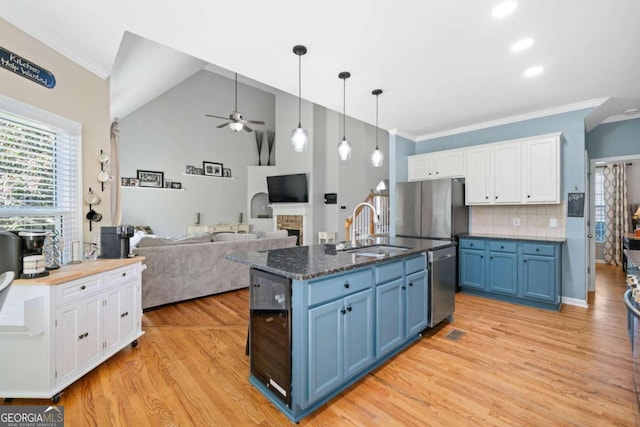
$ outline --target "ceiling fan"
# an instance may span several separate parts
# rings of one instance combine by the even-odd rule
[[[234,111],[230,114],[228,118],[216,115],[206,114],[206,116],[225,120],[229,121],[217,126],[217,128],[222,128],[228,125],[233,131],[238,132],[243,129],[247,132],[251,132],[254,130],[247,126],[247,123],[262,125],[266,124],[264,121],[250,120],[245,120],[242,115],[238,110],[237,105],[237,96],[238,92],[237,87],[238,84],[237,73],[235,73],[235,107]]]

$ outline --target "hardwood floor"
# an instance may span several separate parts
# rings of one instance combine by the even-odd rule
[[[498,302],[457,293],[455,320],[432,331],[411,347],[366,377],[316,412],[299,423],[303,426],[395,426],[414,425],[437,426],[487,425],[498,426],[634,426],[638,416],[633,388],[631,352],[626,330],[626,310],[622,300],[625,276],[618,268],[599,265],[597,269],[597,295],[590,295],[588,309],[565,305],[559,313]],[[68,388],[62,398],[67,426],[117,425],[122,426],[250,426],[286,426],[292,424],[248,383],[248,359],[244,353],[248,316],[248,291],[243,290],[164,307],[144,313],[143,328],[146,332],[136,348],[124,350]],[[49,404],[47,400],[14,399],[13,405]],[[464,333],[456,342],[445,337],[454,329]]]

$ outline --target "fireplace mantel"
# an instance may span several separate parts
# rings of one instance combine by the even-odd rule
[[[313,239],[310,231],[308,218],[310,211],[310,205],[306,203],[281,203],[277,204],[271,204],[268,206],[272,209],[274,220],[274,231],[277,230],[278,225],[278,216],[292,215],[297,215],[302,217],[302,239],[303,237],[302,245],[310,245]]]

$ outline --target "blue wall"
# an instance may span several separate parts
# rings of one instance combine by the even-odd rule
[[[599,125],[587,134],[587,149],[589,154],[589,158],[594,159],[618,157],[640,154],[640,119],[629,120],[604,124]]]
[[[585,191],[587,171],[585,167],[585,151],[586,147],[584,118],[593,109],[585,109],[487,128],[429,140],[416,142],[415,154],[425,153],[465,147],[557,132],[562,132],[564,137],[562,144],[562,200],[566,202],[567,193],[574,190]],[[586,218],[567,218],[567,240],[563,248],[562,273],[562,296],[586,302],[587,282],[586,237]],[[397,164],[403,164],[406,170],[406,158],[396,151],[397,156],[396,160]],[[401,176],[397,174],[397,181],[402,181]],[[392,200],[392,208],[394,205],[394,197]]]

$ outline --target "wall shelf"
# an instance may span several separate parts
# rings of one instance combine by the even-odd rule
[[[196,177],[210,178],[228,180],[234,180],[237,178],[233,177],[224,177],[207,175],[193,174],[182,173],[183,176]]]
[[[186,190],[184,188],[178,189],[171,188],[167,188],[161,187],[163,188],[155,187],[149,187],[131,186],[121,186],[121,188],[126,189],[130,189],[159,190],[178,191],[182,191]]]

